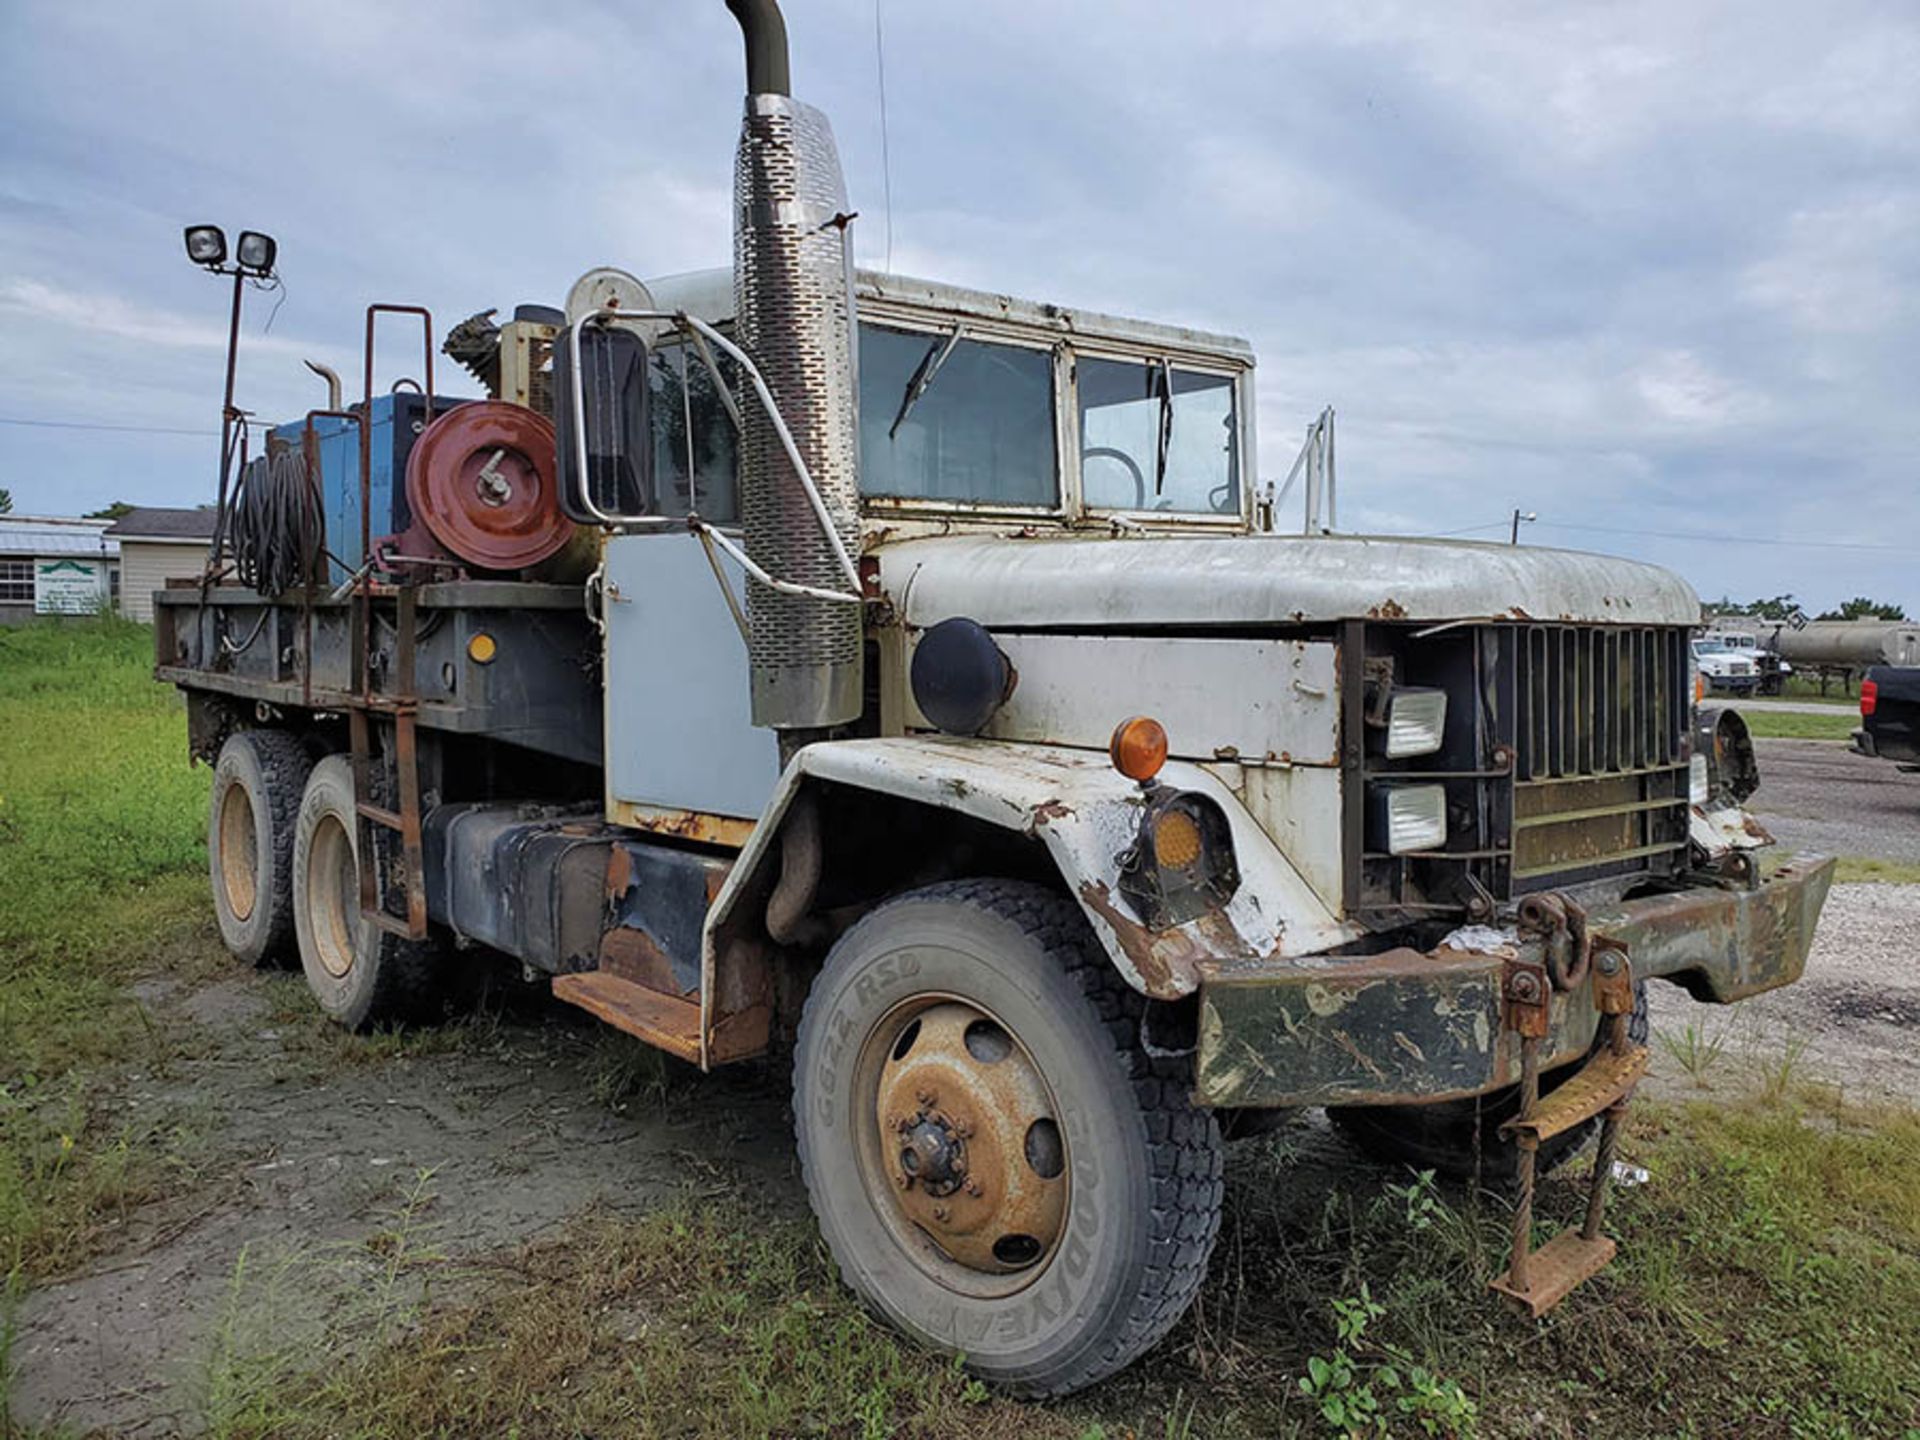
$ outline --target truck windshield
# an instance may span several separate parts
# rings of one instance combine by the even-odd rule
[[[991,343],[946,331],[934,334],[860,325],[860,488],[863,495],[999,506],[1050,507],[1057,505],[1057,461],[1052,399],[1052,360],[1048,351]]]
[[[1120,361],[1082,357],[1076,364],[1083,489],[1089,508],[1139,512],[1170,512],[1232,515],[1240,512],[1234,396],[1231,377],[1181,369],[1156,361]]]

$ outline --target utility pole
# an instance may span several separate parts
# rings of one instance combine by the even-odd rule
[[[1537,514],[1533,512],[1524,512],[1516,507],[1512,513],[1512,522],[1510,544],[1517,546],[1519,527],[1522,522],[1532,522],[1537,520]]]

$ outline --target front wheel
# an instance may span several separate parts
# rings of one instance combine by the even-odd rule
[[[835,944],[805,1006],[795,1058],[795,1115],[801,1168],[820,1227],[848,1285],[894,1326],[933,1346],[962,1354],[973,1371],[1031,1396],[1068,1393],[1114,1373],[1166,1334],[1197,1293],[1218,1230],[1224,1148],[1211,1113],[1192,1106],[1187,1063],[1148,1055],[1139,1044],[1143,1000],[1120,979],[1071,901],[1039,886],[999,879],[945,883],[905,895],[872,912]]]

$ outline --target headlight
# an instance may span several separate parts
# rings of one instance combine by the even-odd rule
[[[1376,817],[1376,844],[1390,854],[1398,855],[1434,849],[1444,844],[1448,834],[1446,791],[1443,785],[1400,785],[1382,784],[1375,788],[1373,798]]]
[[[1710,771],[1707,756],[1696,752],[1691,758],[1689,764],[1689,800],[1692,805],[1704,807],[1708,803],[1711,793]]]
[[[1385,749],[1388,758],[1416,757],[1435,753],[1443,747],[1448,697],[1444,689],[1436,688],[1396,687],[1390,694]]]

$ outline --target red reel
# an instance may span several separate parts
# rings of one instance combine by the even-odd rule
[[[435,419],[414,444],[407,463],[406,488],[412,514],[451,554],[481,569],[501,571],[524,569],[551,557],[569,543],[575,526],[559,509],[556,481],[556,443],[552,423],[532,410],[504,401],[467,402]]]

